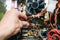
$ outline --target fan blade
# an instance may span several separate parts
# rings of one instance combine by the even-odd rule
[[[32,8],[28,10],[30,11],[29,12],[33,13],[31,14],[36,14],[35,10]]]

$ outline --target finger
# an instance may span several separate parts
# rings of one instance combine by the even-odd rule
[[[23,21],[22,22],[23,26],[29,26],[29,22]]]
[[[24,26],[29,26],[29,23],[28,22],[19,20],[19,26],[18,26],[20,29]]]
[[[27,16],[23,13],[19,12],[19,13],[18,17],[22,18],[27,19]]]
[[[20,30],[20,28],[18,28],[14,31],[13,35],[16,35]]]
[[[15,28],[22,28],[24,26],[29,26],[29,22],[25,21],[22,21],[20,20],[16,23],[17,27]]]
[[[20,21],[19,19],[17,23],[16,21],[16,28],[22,28],[23,26],[21,19]]]
[[[13,31],[13,35],[17,34],[20,30],[22,27],[22,23],[19,19],[16,23],[16,27],[14,33]]]
[[[21,28],[25,26],[29,26],[29,23],[25,21],[19,21],[20,23],[19,27],[17,27],[15,31],[14,30],[13,35],[17,34],[20,30]]]

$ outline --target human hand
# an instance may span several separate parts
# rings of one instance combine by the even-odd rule
[[[19,32],[22,27],[24,26],[28,26],[30,24],[26,21],[23,21],[19,18],[26,19],[27,19],[27,16],[25,14],[21,13],[16,9],[12,9],[12,10],[6,12],[3,18],[0,23],[0,40],[3,40],[7,38],[8,37],[12,37],[10,36],[14,35]]]

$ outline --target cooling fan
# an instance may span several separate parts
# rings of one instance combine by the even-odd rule
[[[30,15],[39,13],[43,8],[44,10],[44,8],[46,4],[44,1],[45,0],[27,0],[26,3],[26,11],[27,13],[25,14]]]

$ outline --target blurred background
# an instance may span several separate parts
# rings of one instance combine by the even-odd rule
[[[5,0],[0,0],[0,20],[1,20],[5,12],[6,11],[4,6]]]

